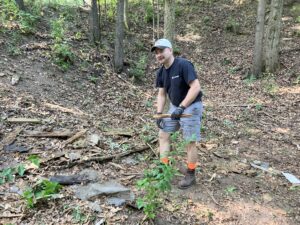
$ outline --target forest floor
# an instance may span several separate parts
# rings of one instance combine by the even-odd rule
[[[73,175],[88,169],[95,171],[98,182],[116,182],[130,189],[136,198],[142,194],[136,187],[137,180],[142,179],[144,168],[154,168],[153,159],[157,158],[157,129],[152,116],[155,112],[155,102],[156,90],[154,86],[156,63],[154,57],[149,51],[152,41],[151,27],[138,27],[138,19],[133,21],[126,36],[126,73],[117,74],[112,71],[113,48],[108,47],[99,53],[90,46],[86,38],[74,38],[76,31],[85,29],[84,11],[77,19],[77,27],[71,25],[67,35],[72,48],[78,57],[69,70],[63,72],[51,61],[49,48],[53,43],[46,20],[42,20],[33,34],[16,38],[16,28],[0,33],[0,142],[0,171],[23,164],[27,167],[24,176],[16,175],[0,186],[0,224],[183,224],[300,224],[300,188],[291,184],[280,172],[288,172],[300,178],[300,53],[300,38],[293,29],[298,25],[290,13],[290,6],[284,9],[279,71],[275,74],[267,74],[259,80],[248,75],[251,67],[255,25],[256,5],[250,2],[240,5],[223,0],[208,4],[203,1],[185,1],[181,3],[176,26],[176,47],[179,52],[194,63],[205,95],[203,99],[205,107],[202,129],[203,141],[198,145],[199,165],[196,185],[186,190],[179,190],[175,184],[165,197],[154,221],[143,221],[144,215],[142,211],[135,208],[133,202],[117,207],[106,202],[109,196],[96,197],[89,201],[81,200],[74,194],[82,184],[65,186],[55,199],[43,202],[30,209],[26,206],[26,202],[20,195],[25,189],[42,179],[46,179],[58,174]],[[147,69],[142,82],[136,83],[127,73],[136,64],[139,51],[147,55]],[[31,122],[12,122],[10,118],[29,118],[38,120]],[[40,162],[39,168],[27,162],[36,155]],[[229,31],[236,21],[241,25],[238,33]],[[123,157],[115,155],[133,150],[141,151]],[[104,30],[107,46],[112,46],[109,37],[109,30]],[[69,142],[69,138],[81,131],[79,138]],[[21,78],[12,86],[11,79],[17,76]],[[185,162],[185,156],[180,154],[178,161]],[[263,166],[267,171],[254,167],[250,164]],[[101,160],[102,156],[112,156],[112,159]],[[44,137],[48,134],[57,134],[52,137]]]

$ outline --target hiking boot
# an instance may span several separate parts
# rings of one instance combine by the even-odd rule
[[[194,171],[187,170],[187,173],[183,179],[179,182],[178,187],[180,189],[186,189],[195,184],[196,182],[195,171],[193,170]]]

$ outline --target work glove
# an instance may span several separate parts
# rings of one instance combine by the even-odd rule
[[[180,106],[176,108],[171,115],[171,119],[174,120],[180,120],[180,117],[183,113],[185,109],[185,108],[184,106]]]
[[[158,120],[157,118],[156,123],[159,129],[163,129],[164,125],[164,122],[162,118],[159,119]],[[163,114],[161,113],[156,113],[159,114]]]

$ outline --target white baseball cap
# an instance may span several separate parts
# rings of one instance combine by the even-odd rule
[[[155,43],[153,47],[151,48],[151,52],[153,52],[156,48],[163,49],[168,48],[172,48],[172,46],[171,42],[167,39],[158,39]]]

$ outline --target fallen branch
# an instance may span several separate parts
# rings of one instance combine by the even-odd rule
[[[41,123],[41,120],[39,119],[23,118],[8,118],[7,121],[13,123]]]
[[[63,148],[67,145],[73,142],[77,139],[79,138],[87,132],[87,129],[83,129],[85,130],[82,130],[78,132],[70,138],[68,139],[64,142],[63,142],[61,147]]]
[[[49,103],[44,103],[45,106],[52,109],[57,110],[68,113],[71,113],[77,115],[86,115],[85,113],[77,109],[76,110],[67,108],[57,105]]]
[[[119,159],[125,156],[127,156],[131,154],[141,152],[146,150],[149,149],[149,146],[143,146],[143,147],[131,150],[132,151],[129,151],[117,154],[106,156],[96,157],[92,157],[82,160],[76,162],[71,162],[67,165],[62,167],[62,169],[70,168],[76,165],[77,165],[93,161],[95,161],[99,163],[102,162],[114,159]]]
[[[28,132],[23,136],[28,137],[48,137],[63,138],[67,138],[71,136],[72,134],[73,133],[69,130],[65,130],[63,131],[44,132],[38,132],[34,131],[32,132]]]
[[[9,218],[22,217],[25,215],[23,214],[10,214],[8,215],[0,215],[0,218]]]

